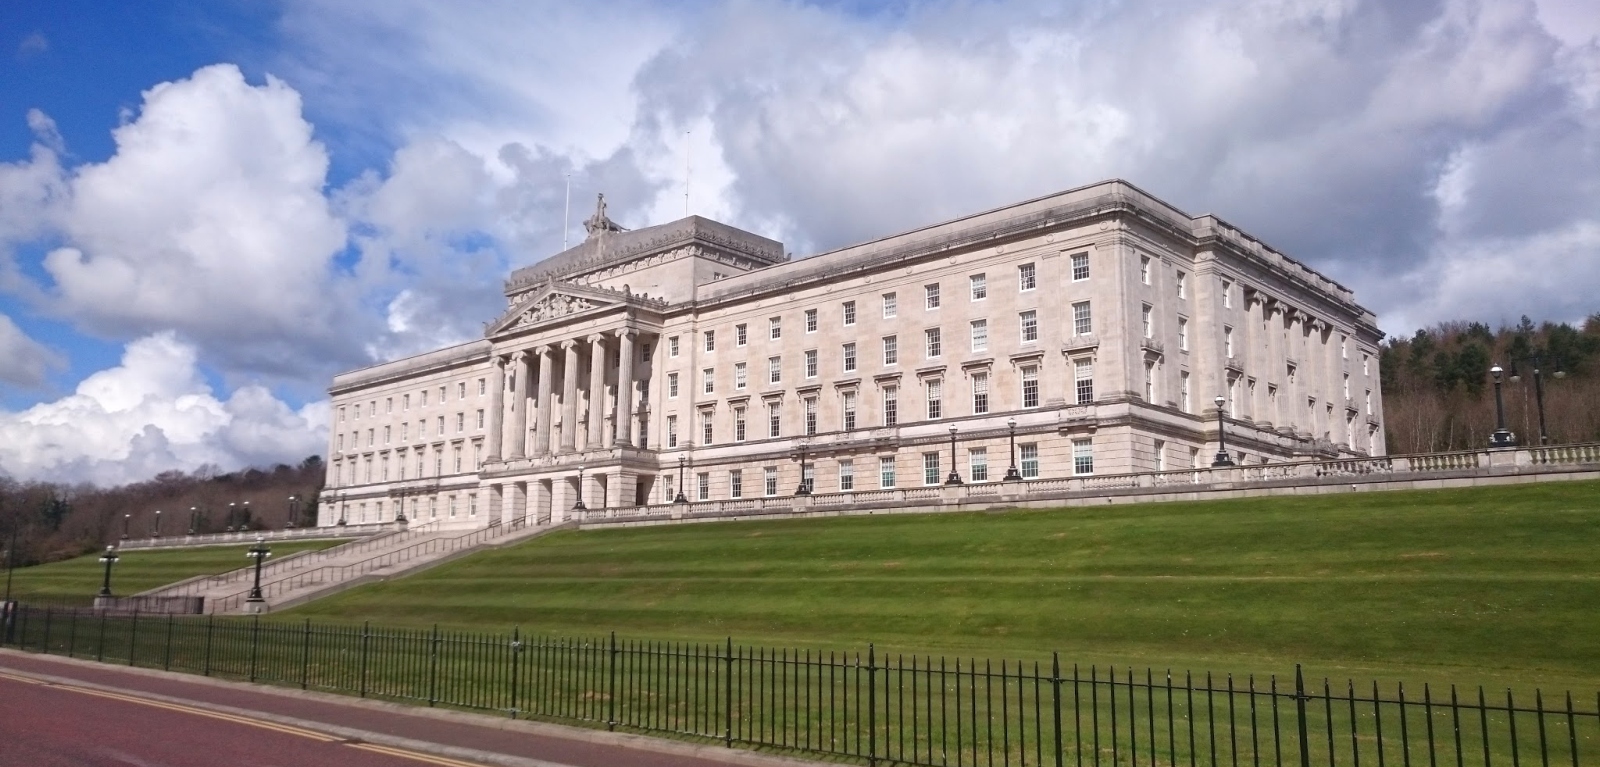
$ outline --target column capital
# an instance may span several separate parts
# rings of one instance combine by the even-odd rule
[[[585,340],[592,344],[598,344],[604,341],[607,336],[603,333],[594,333],[585,337]]]
[[[619,339],[630,339],[637,338],[639,332],[636,328],[630,327],[622,327],[609,332],[615,335]]]
[[[573,339],[568,339],[560,342],[560,347],[563,351],[567,351],[573,349],[577,346],[578,342]]]
[[[542,356],[550,354],[553,348],[548,344],[541,344],[532,350],[535,355]]]
[[[526,350],[517,350],[512,353],[509,358],[509,362],[513,364],[519,363],[526,357]],[[508,361],[506,357],[497,355],[495,358],[495,364],[503,366]]]

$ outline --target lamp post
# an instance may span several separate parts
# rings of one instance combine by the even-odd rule
[[[797,441],[799,452],[799,479],[797,488],[794,494],[796,496],[807,496],[811,495],[811,489],[809,484],[806,479],[806,472],[808,464],[807,458],[808,442],[803,439]]]
[[[1227,452],[1225,444],[1225,433],[1224,406],[1226,402],[1225,397],[1218,395],[1213,399],[1217,409],[1219,429],[1219,449],[1211,467],[1231,467],[1236,465]]]
[[[226,522],[226,531],[230,533],[234,531],[234,522],[236,515],[236,502],[229,502],[228,507],[228,512]]]
[[[964,483],[957,469],[956,441],[959,428],[953,424],[949,427],[950,440],[951,462],[951,471],[944,484],[948,486],[961,485]]]
[[[238,531],[242,533],[246,531],[251,516],[250,511],[250,501],[246,500],[240,504],[238,527]]]
[[[1004,477],[1004,481],[1020,481],[1022,478],[1017,465],[1015,436],[1016,422],[1014,418],[1009,418],[1007,422],[1009,435],[1010,455],[1010,464]]]
[[[286,527],[291,529],[296,527],[296,521],[298,514],[298,498],[295,494],[288,497],[288,518],[286,523]]]
[[[1545,362],[1544,356],[1541,352],[1520,359],[1524,362],[1531,363],[1533,367],[1533,376],[1535,385],[1536,403],[1539,421],[1540,445],[1547,445],[1549,441],[1546,424],[1542,384],[1542,368]],[[1514,383],[1522,381],[1517,369],[1517,362],[1520,360],[1513,358],[1510,379]],[[1555,378],[1560,379],[1565,377],[1565,372],[1558,369],[1552,374]]]
[[[688,500],[684,492],[684,475],[686,464],[686,457],[680,455],[678,459],[679,469],[677,494],[673,501],[674,504],[687,504]]]
[[[130,536],[129,532],[131,523],[131,513],[125,513],[124,518],[124,528],[121,537],[124,540],[128,540]]]
[[[395,522],[399,525],[404,525],[408,524],[408,519],[404,511],[404,504],[405,496],[401,495],[397,500]]]
[[[187,534],[191,536],[195,535],[197,531],[198,517],[198,508],[193,505],[190,509],[189,522]]]
[[[1516,443],[1515,436],[1506,428],[1502,392],[1502,382],[1503,368],[1496,363],[1490,370],[1493,378],[1497,419],[1497,429],[1491,434],[1490,443],[1490,448],[1503,448],[1514,447]]]
[[[261,589],[261,571],[264,561],[271,556],[270,548],[265,544],[264,537],[258,536],[255,544],[245,553],[254,560],[254,584],[247,597],[247,602],[261,603],[265,601]]]
[[[154,514],[151,538],[156,539],[160,537],[160,531],[161,511],[157,509]]]
[[[108,597],[112,596],[111,585],[111,579],[112,565],[120,559],[113,545],[107,545],[104,553],[99,557],[99,561],[105,565],[102,589],[98,595],[102,597]]]
[[[572,508],[575,511],[586,511],[587,507],[584,502],[583,496],[584,490],[583,480],[585,467],[584,464],[579,464],[578,469],[577,494],[577,498]]]

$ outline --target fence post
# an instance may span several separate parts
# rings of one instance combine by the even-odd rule
[[[139,613],[136,605],[132,617],[130,633],[129,655],[128,666],[134,666],[135,662],[137,637],[137,624]]]
[[[510,644],[510,706],[509,711],[511,718],[516,719],[519,712],[518,705],[519,680],[518,676],[519,662],[519,656],[521,647],[520,632],[520,627],[514,627],[512,642]]]
[[[360,675],[359,682],[359,691],[360,697],[366,697],[367,689],[367,679],[369,636],[370,621],[366,621],[363,625],[361,640]]]
[[[51,620],[51,608],[47,605],[45,609],[43,639],[41,646],[42,653],[48,655],[49,653],[49,640]],[[76,610],[72,614],[74,621],[76,614]],[[70,656],[70,648],[69,650],[69,658]]]
[[[1301,767],[1310,767],[1310,762],[1306,708],[1307,697],[1304,690],[1303,676],[1301,666],[1296,664],[1296,695],[1297,713],[1300,747],[1300,757]]]
[[[727,639],[724,659],[725,663],[724,684],[724,719],[725,729],[724,738],[726,747],[731,748],[733,739],[732,730],[733,682],[734,673],[733,668],[733,648],[730,635]]]
[[[174,623],[174,615],[168,612],[167,629],[164,643],[163,664],[163,670],[170,671],[171,651]]]
[[[876,765],[877,761],[876,750],[876,688],[875,646],[869,642],[868,673],[868,695],[869,765]]]
[[[437,670],[439,651],[439,631],[437,622],[433,627],[431,639],[428,704],[431,708],[437,704]]]
[[[251,683],[256,682],[259,638],[259,630],[260,614],[256,613],[253,617],[252,624],[250,661],[248,678]]]
[[[310,621],[308,617],[304,621],[302,655],[301,686],[302,690],[308,689],[309,660],[311,637]]]
[[[100,630],[97,645],[97,653],[96,658],[97,662],[103,662],[104,658],[106,634],[106,629],[108,618],[108,611],[103,610],[101,613]]]
[[[608,672],[608,708],[607,719],[608,731],[614,731],[616,723],[616,678],[617,652],[615,632],[611,631],[609,639]]]
[[[209,676],[211,669],[212,650],[214,629],[214,613],[207,616],[206,640],[204,653],[203,676]]]
[[[1061,680],[1060,673],[1059,652],[1052,652],[1052,675],[1053,723],[1056,767],[1063,767],[1063,756],[1061,722]]]

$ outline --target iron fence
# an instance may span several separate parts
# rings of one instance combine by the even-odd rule
[[[1362,767],[1547,767],[1576,766],[1600,744],[1600,697],[1492,694],[1483,688],[1412,689],[1302,678],[1202,676],[1021,661],[898,655],[748,647],[728,641],[710,644],[492,633],[331,625],[244,618],[117,615],[19,605],[0,634],[4,643],[24,650],[340,693],[636,731],[884,764],[932,767],[1263,767]]]

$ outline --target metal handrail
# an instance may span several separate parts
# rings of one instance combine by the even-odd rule
[[[286,557],[263,567],[263,574],[271,570],[273,574],[302,569],[311,564],[368,550],[375,547],[388,547],[401,539],[434,532],[431,528],[439,525],[438,521],[431,521],[422,525],[360,540],[297,556]],[[254,566],[245,566],[200,580],[189,581],[142,594],[149,596],[179,596],[198,593],[239,581],[253,578]]]

